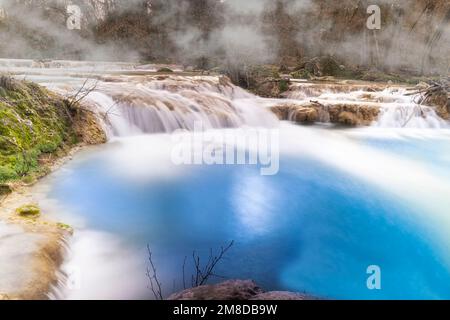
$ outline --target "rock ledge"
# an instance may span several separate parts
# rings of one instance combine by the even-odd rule
[[[214,285],[207,285],[189,289],[174,294],[169,297],[168,300],[316,300],[316,299],[305,294],[278,291],[268,292],[264,292],[254,281],[248,280],[231,280]]]

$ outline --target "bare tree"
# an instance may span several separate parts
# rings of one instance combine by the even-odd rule
[[[213,249],[210,249],[210,252],[208,260],[205,265],[202,265],[200,255],[194,250],[192,254],[192,259],[195,272],[191,277],[191,286],[192,288],[204,285],[213,277],[220,278],[225,278],[215,273],[215,270],[220,261],[224,259],[226,254],[234,244],[232,240],[228,245],[224,247],[222,246],[218,252],[214,253]],[[156,300],[163,300],[162,284],[158,277],[157,271],[153,259],[153,254],[148,244],[148,257],[149,263],[146,274],[150,282],[149,287],[153,294]],[[186,289],[186,267],[188,258],[187,255],[184,259],[182,267],[183,284],[183,288]]]
[[[117,106],[122,102],[127,100],[134,92],[129,93],[125,96],[118,99],[114,99],[114,103],[109,106],[104,112],[98,113],[93,110],[87,109],[82,106],[82,101],[86,99],[89,95],[91,93],[97,89],[98,83],[97,79],[94,84],[89,86],[88,85],[89,78],[86,78],[81,87],[73,94],[69,96],[65,99],[67,105],[69,109],[92,113],[102,117],[104,121],[109,122],[109,115],[113,115],[120,116],[114,112]]]
[[[405,95],[410,96],[414,96],[413,100],[416,105],[412,113],[403,126],[404,127],[409,123],[414,116],[419,113],[423,117],[425,117],[425,112],[422,106],[435,96],[442,95],[447,98],[447,105],[450,106],[450,77],[444,77],[437,81],[429,81],[427,87],[417,90],[416,88],[408,89],[413,91]]]
[[[90,78],[86,78],[81,87],[73,94],[65,98],[66,102],[66,103],[69,108],[76,109],[82,109],[82,110],[91,112],[91,110],[86,110],[80,107],[80,103],[91,93],[96,90],[98,84],[98,80],[96,80],[94,84],[90,86],[88,86],[88,81],[89,83]]]
[[[193,252],[192,257],[195,269],[195,273],[196,274],[192,275],[191,282],[192,287],[196,287],[204,285],[208,282],[210,278],[214,277],[223,278],[223,276],[217,275],[214,271],[218,263],[223,259],[225,255],[230,249],[234,245],[234,241],[232,241],[225,247],[221,246],[219,253],[215,254],[211,248],[209,258],[206,264],[202,267],[201,262],[200,255],[196,253],[196,251]]]

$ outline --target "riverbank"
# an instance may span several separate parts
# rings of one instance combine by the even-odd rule
[[[33,194],[32,189],[34,184],[15,183],[12,188],[12,192],[3,198],[0,203],[0,224],[9,229],[8,233],[2,235],[2,246],[0,252],[4,264],[2,272],[6,272],[0,280],[0,299],[6,299],[37,300],[48,299],[52,287],[58,283],[59,277],[59,269],[64,259],[67,238],[73,233],[72,228],[62,222],[50,220],[44,211],[32,216],[20,215],[17,210],[34,204],[39,209],[39,205]],[[49,167],[48,173],[54,172],[73,157],[84,145],[80,144],[72,148],[67,155],[54,161]]]
[[[1,117],[0,130],[1,134],[0,141],[0,227],[2,228],[0,258],[2,262],[0,272],[0,299],[47,299],[53,285],[57,284],[59,268],[63,260],[66,239],[73,231],[70,227],[62,222],[49,220],[46,213],[42,212],[32,190],[33,186],[42,178],[55,171],[72,158],[84,145],[100,143],[106,141],[103,131],[99,133],[99,128],[92,114],[69,106],[66,100],[36,84],[25,81],[20,81],[1,75],[0,82],[0,113]],[[30,208],[34,209],[32,213],[28,212]]]

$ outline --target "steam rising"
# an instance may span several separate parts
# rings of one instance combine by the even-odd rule
[[[450,3],[445,0],[428,1],[424,0],[393,1],[383,0],[349,0],[341,1],[309,0],[131,0],[0,0],[0,6],[6,13],[6,18],[0,9],[0,56],[18,58],[65,58],[95,60],[173,60],[206,68],[213,67],[224,63],[239,64],[275,63],[287,57],[301,58],[322,55],[331,55],[352,66],[366,66],[394,70],[406,69],[410,71],[448,73],[450,62]],[[78,4],[82,10],[82,30],[69,30],[65,27],[68,16],[65,9],[68,4]],[[366,26],[368,5],[379,4],[382,12],[382,30],[369,30]]]

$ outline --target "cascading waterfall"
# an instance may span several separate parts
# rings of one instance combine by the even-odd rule
[[[273,127],[278,122],[273,114],[261,107],[256,98],[233,84],[225,77],[201,76],[153,75],[159,66],[152,65],[139,66],[128,63],[104,63],[65,61],[5,60],[0,58],[0,69],[13,75],[37,82],[62,95],[76,99],[83,95],[82,103],[98,113],[98,117],[109,137],[151,133],[167,133],[180,129],[193,130],[197,122],[205,129],[240,127],[246,125],[250,126]],[[176,71],[180,67],[170,66]]]
[[[138,82],[125,82],[103,83],[88,95],[86,101],[95,106],[106,122],[110,135],[117,136],[124,136],[136,134],[172,132],[178,129],[193,130],[196,123],[201,123],[205,129],[240,127],[245,125],[269,127],[274,126],[277,122],[274,116],[257,104],[253,96],[223,80],[212,77],[168,77],[164,79],[151,78]]]
[[[130,63],[100,62],[53,61],[0,59],[0,71],[37,82],[63,95],[75,94],[84,83],[88,87],[96,85],[83,102],[89,105],[97,111],[109,136],[123,136],[144,133],[172,132],[178,129],[191,130],[196,122],[201,122],[205,129],[237,127],[244,125],[270,127],[277,124],[274,115],[260,107],[268,103],[264,99],[258,98],[233,85],[225,78],[210,76],[154,75],[160,66],[154,65],[138,65]],[[415,103],[416,97],[407,95],[408,91],[401,86],[371,83],[353,83],[349,82],[335,83],[324,82],[310,83],[293,83],[289,92],[284,94],[284,99],[303,102],[313,99],[326,104],[342,104],[371,106],[381,110],[379,118],[371,126],[389,128],[448,128],[448,123],[439,117],[432,107]],[[182,70],[180,66],[169,66],[176,71]],[[98,79],[86,83],[84,79]]]
[[[416,96],[408,95],[409,91],[402,87],[381,85],[382,84],[365,85],[357,84],[353,85],[347,84],[320,84],[303,83],[294,85],[292,89],[284,96],[288,99],[304,101],[314,100],[324,104],[338,104],[359,105],[377,108],[381,110],[378,120],[371,125],[375,127],[392,128],[448,128],[449,124],[437,115],[435,111],[432,107],[418,104]]]
[[[382,102],[381,105],[382,112],[375,126],[382,127],[396,127],[419,128],[448,128],[448,123],[438,116],[432,107],[418,104],[415,96],[408,96],[406,89],[387,89],[374,95],[382,101],[385,99],[392,102]]]

